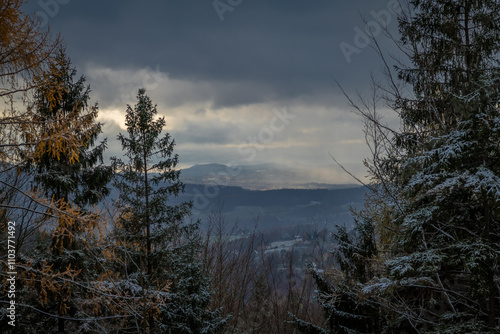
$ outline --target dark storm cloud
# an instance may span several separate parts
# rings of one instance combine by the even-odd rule
[[[208,144],[224,144],[233,143],[238,140],[238,134],[239,132],[237,126],[231,124],[215,122],[211,121],[208,125],[206,122],[189,123],[186,128],[181,131],[178,131],[175,135],[176,141],[179,143]]]
[[[263,91],[243,91],[238,94],[215,94],[215,105],[227,106],[316,94],[331,94],[336,88],[334,80],[338,80],[348,87],[363,85],[367,77],[366,70],[377,63],[369,48],[363,48],[360,53],[352,55],[353,61],[349,64],[339,46],[342,41],[354,46],[355,27],[364,28],[360,13],[371,19],[370,12],[386,9],[389,1],[326,1],[246,0],[228,2],[239,5],[221,14],[214,7],[214,1],[196,1],[192,0],[176,1],[99,1],[91,0],[81,1],[42,0],[29,2],[29,10],[36,12],[44,11],[44,6],[60,2],[57,14],[48,23],[66,39],[69,54],[76,65],[80,66],[89,62],[112,68],[133,68],[138,69],[158,65],[170,78],[184,80],[247,83],[251,86],[264,88]]]

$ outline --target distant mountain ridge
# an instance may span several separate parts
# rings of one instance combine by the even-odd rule
[[[257,220],[259,225],[263,229],[309,224],[313,222],[322,223],[329,223],[350,226],[353,220],[350,208],[362,208],[367,189],[359,185],[351,184],[332,184],[309,181],[304,170],[289,168],[273,164],[249,165],[231,167],[221,164],[211,164],[200,164],[181,170],[181,179],[186,185],[185,193],[173,201],[193,201],[193,211],[194,217],[206,221],[211,212],[219,210],[231,221],[237,221],[244,226],[251,227]]]
[[[306,176],[303,170],[285,167],[273,164],[246,165],[231,167],[221,164],[212,163],[208,164],[198,164],[186,169],[181,170],[181,180],[186,183],[199,184],[215,184],[225,186],[238,186],[246,189],[255,190],[296,189],[344,189],[358,187],[360,185],[350,184],[333,184],[317,182]]]
[[[359,187],[340,189],[287,189],[265,190],[250,190],[234,186],[220,186],[216,187],[199,184],[193,184],[187,183],[184,192],[176,198],[171,199],[171,202],[176,204],[185,201],[193,201],[193,218],[200,219],[205,223],[210,214],[219,211],[227,217],[228,221],[239,222],[243,226],[252,227],[257,221],[260,228],[275,228],[281,226],[303,225],[313,223],[329,223],[350,226],[353,220],[351,208],[361,209],[363,205],[365,194],[369,190],[365,187]]]

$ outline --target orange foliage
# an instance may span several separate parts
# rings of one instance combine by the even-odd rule
[[[45,65],[53,56],[54,52],[61,42],[58,38],[53,38],[48,30],[42,30],[40,26],[40,22],[37,18],[26,15],[20,10],[24,0],[0,0],[0,34],[0,82],[6,86],[0,91],[0,96],[7,96],[17,92],[25,92],[33,87],[32,80],[33,76],[39,74],[43,71]]]

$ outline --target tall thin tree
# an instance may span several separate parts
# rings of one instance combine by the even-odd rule
[[[144,310],[143,326],[166,332],[187,333],[203,332],[208,333],[215,333],[223,323],[217,313],[208,310],[210,301],[209,282],[199,257],[200,242],[197,235],[198,223],[189,223],[184,221],[191,208],[191,201],[173,205],[171,199],[184,191],[184,185],[179,179],[180,171],[175,169],[178,162],[178,155],[173,153],[174,142],[169,133],[162,134],[166,119],[157,117],[157,108],[146,94],[144,89],[140,89],[137,96],[138,101],[134,108],[127,106],[126,124],[128,136],[118,135],[128,161],[113,158],[115,168],[117,172],[115,186],[120,191],[119,196],[121,212],[115,231],[115,236],[120,242],[121,253],[124,257],[126,266],[124,270],[129,279],[136,280],[145,291],[168,291],[164,297],[164,305],[158,305],[157,314],[150,309]]]

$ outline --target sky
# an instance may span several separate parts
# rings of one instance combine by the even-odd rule
[[[334,164],[332,156],[354,174],[362,179],[367,173],[362,161],[370,154],[364,138],[362,117],[352,110],[337,83],[354,96],[358,93],[370,96],[370,74],[380,72],[380,60],[366,40],[366,29],[370,29],[384,48],[391,50],[391,43],[380,27],[397,30],[396,14],[398,9],[396,0],[352,1],[302,0],[176,0],[114,1],[41,0],[26,2],[25,11],[39,15],[43,25],[60,34],[66,44],[66,51],[80,75],[84,75],[92,90],[91,99],[99,104],[99,121],[104,123],[103,136],[108,138],[106,157],[123,155],[116,135],[125,132],[125,112],[127,104],[134,106],[138,89],[142,87],[157,106],[160,115],[166,118],[166,130],[174,137],[181,168],[206,163],[241,165],[270,163],[310,171],[308,182],[352,183],[353,179]]]

